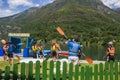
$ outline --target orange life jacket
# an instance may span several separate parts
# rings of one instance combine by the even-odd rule
[[[108,47],[108,51],[110,55],[110,56],[114,56],[115,52],[115,48],[113,47],[109,48]]]

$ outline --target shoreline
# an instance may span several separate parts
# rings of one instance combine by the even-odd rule
[[[30,61],[32,61],[34,63],[37,61],[43,62],[43,59],[36,58],[28,57],[21,57],[20,63],[24,62],[27,63]],[[103,63],[103,65],[106,61],[97,60],[93,60],[93,64],[98,64]],[[64,58],[62,59],[57,59],[56,61],[64,62],[65,60],[68,64],[68,59]],[[80,63],[89,63],[85,60],[80,60]],[[4,61],[3,56],[0,56],[0,61]],[[52,60],[51,57],[48,61]],[[15,56],[14,59],[17,59]]]

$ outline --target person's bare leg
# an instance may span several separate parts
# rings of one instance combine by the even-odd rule
[[[7,60],[7,56],[5,55],[3,57],[5,62]]]
[[[14,58],[11,58],[12,63],[12,67],[14,64]]]
[[[80,59],[78,59],[78,65],[80,65]]]
[[[9,67],[11,64],[11,58],[9,56],[8,63],[9,61]]]

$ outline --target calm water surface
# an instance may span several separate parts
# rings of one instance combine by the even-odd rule
[[[106,60],[104,57],[106,53],[106,48],[108,47],[104,46],[101,46],[94,45],[87,47],[88,46],[83,46],[83,53],[85,54],[94,60]],[[116,50],[114,51],[116,51],[115,55],[115,59],[120,60],[120,45],[115,45],[117,46],[114,46]],[[65,44],[63,47],[62,45],[62,50],[68,50],[68,48]],[[84,59],[84,57],[81,58]]]

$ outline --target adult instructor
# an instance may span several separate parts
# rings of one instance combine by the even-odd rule
[[[108,63],[108,70],[110,70],[110,61],[114,61],[113,62],[115,61],[115,56],[114,58],[115,53],[115,49],[113,45],[113,42],[108,42],[108,46],[106,52],[106,56]]]
[[[108,42],[108,45],[106,53],[107,59],[108,62],[113,61],[114,63],[115,57],[114,58],[115,53],[115,49],[113,45],[113,42]]]
[[[74,39],[70,40],[70,39],[66,41],[65,44],[67,44],[69,48],[68,61],[69,63],[73,62],[75,64],[73,65],[80,64],[80,60],[82,52],[82,48],[80,44],[76,43],[78,42],[78,39]]]

